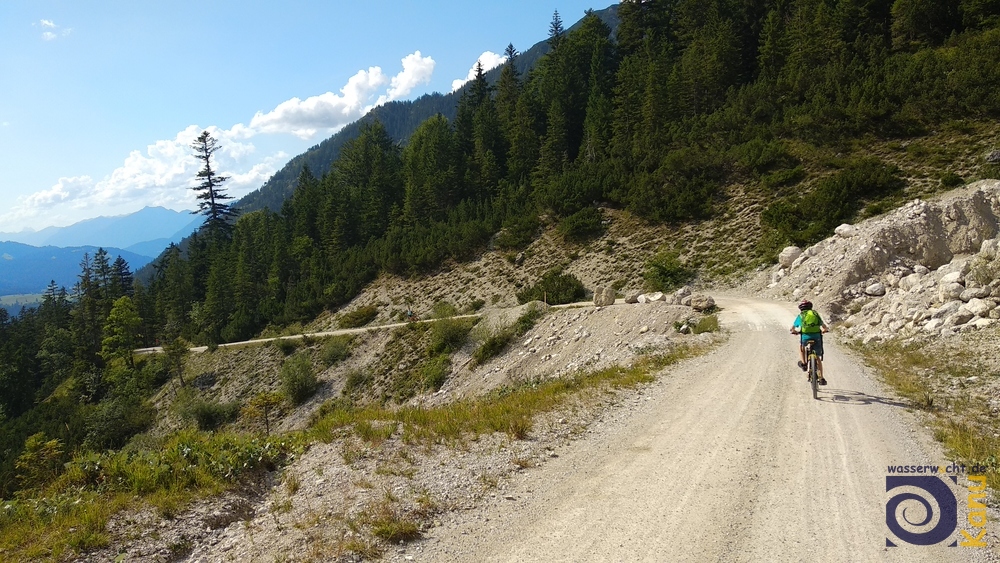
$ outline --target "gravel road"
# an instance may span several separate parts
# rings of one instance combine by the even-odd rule
[[[408,548],[405,560],[490,562],[573,561],[995,561],[994,550],[911,546],[892,538],[901,548],[885,547],[889,534],[886,522],[886,473],[888,465],[947,464],[946,458],[917,417],[893,399],[854,358],[827,337],[826,372],[830,385],[821,389],[820,400],[813,400],[802,372],[796,366],[795,338],[787,333],[796,312],[792,304],[740,298],[718,298],[723,324],[732,334],[729,341],[711,354],[674,369],[644,392],[645,398],[629,416],[618,418],[559,451],[557,459],[515,477],[498,499],[480,508],[458,514],[429,531],[416,552]],[[960,478],[954,490],[958,499],[958,530],[971,529],[966,519],[965,480]],[[911,501],[906,515],[912,522],[922,518],[920,507]],[[402,552],[386,559],[404,559]]]

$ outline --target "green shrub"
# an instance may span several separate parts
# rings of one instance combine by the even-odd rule
[[[473,353],[473,358],[477,365],[483,364],[492,358],[500,354],[512,339],[514,335],[509,331],[502,331],[504,332],[487,337]]]
[[[709,332],[717,332],[720,327],[718,317],[715,315],[708,315],[698,320],[692,328],[692,334],[699,334]]]
[[[563,236],[565,240],[573,242],[580,242],[602,235],[605,229],[603,223],[603,214],[601,210],[593,207],[586,207],[562,220],[557,229],[558,232]]]
[[[338,323],[341,328],[357,328],[366,325],[376,318],[378,311],[374,305],[367,305],[359,308],[345,314],[339,319]]]
[[[175,402],[175,408],[183,419],[194,421],[199,429],[205,431],[215,430],[221,425],[235,420],[240,410],[238,403],[222,403],[204,398],[191,388],[186,388],[178,396]]]
[[[518,301],[523,304],[532,301],[543,301],[551,305],[571,303],[582,300],[586,294],[583,284],[579,279],[570,274],[565,274],[557,269],[545,273],[541,279],[533,285],[521,291],[516,294]]]
[[[353,340],[351,336],[333,336],[324,345],[320,353],[321,360],[325,366],[329,367],[344,360],[350,356],[351,352],[350,346]]]
[[[280,339],[274,340],[273,343],[276,348],[281,351],[283,355],[287,356],[293,353],[299,346],[300,342],[296,340],[281,338]]]
[[[84,447],[97,451],[108,449],[118,449],[125,445],[132,436],[144,431],[151,426],[155,419],[155,409],[146,401],[134,394],[127,394],[102,401],[87,417],[86,422],[87,434],[84,441]]]
[[[766,174],[761,177],[761,182],[766,188],[773,189],[786,186],[794,185],[802,181],[806,176],[805,170],[800,166],[793,167],[795,168],[779,170]]]
[[[540,308],[531,308],[519,317],[513,326],[496,334],[491,335],[483,341],[473,354],[473,358],[478,366],[501,353],[513,338],[520,337],[527,333],[544,313]]]
[[[959,186],[963,184],[964,182],[963,178],[954,173],[949,171],[941,175],[941,185],[947,188],[951,188]]]
[[[430,341],[427,348],[428,356],[453,353],[463,346],[472,327],[474,319],[442,319],[431,324],[430,333]]]
[[[343,392],[345,394],[350,394],[367,386],[371,383],[372,379],[369,374],[359,369],[356,369],[349,372],[347,375]]]
[[[534,239],[537,234],[540,225],[537,216],[533,214],[517,214],[505,220],[496,241],[497,246],[503,250],[519,250],[528,246]]]
[[[457,308],[452,304],[446,301],[438,301],[432,308],[432,317],[441,319],[454,316],[458,314]]]
[[[532,307],[520,316],[513,326],[514,336],[519,337],[524,335],[535,325],[536,321],[544,315],[544,310],[539,307]]]
[[[795,160],[787,151],[783,143],[779,140],[766,141],[759,138],[755,138],[745,143],[731,148],[729,152],[739,165],[756,175],[760,175],[773,168],[783,165],[795,165]]]
[[[283,388],[286,395],[295,405],[300,405],[314,395],[318,387],[318,382],[314,372],[312,364],[308,354],[301,353],[286,359],[281,368],[281,379]]]
[[[447,354],[441,354],[424,362],[420,368],[420,375],[425,389],[436,391],[442,387],[451,371],[451,361]]]
[[[669,292],[691,281],[696,276],[696,271],[685,266],[680,262],[678,253],[670,251],[661,251],[646,263],[644,278],[647,288],[653,291]]]

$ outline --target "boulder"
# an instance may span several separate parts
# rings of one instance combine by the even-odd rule
[[[955,313],[962,307],[962,302],[955,300],[957,301],[949,301],[943,304],[942,306],[931,312],[931,319],[942,319]]]
[[[913,268],[914,273],[922,275],[926,275],[930,272],[929,268],[926,267],[920,264],[916,264]]]
[[[625,303],[630,304],[635,304],[639,302],[638,299],[639,298],[641,294],[637,293],[629,293],[625,299]]]
[[[906,292],[910,291],[919,286],[922,276],[916,273],[914,273],[904,277],[898,282],[898,286],[901,290]]]
[[[929,333],[934,333],[938,332],[940,328],[944,325],[944,321],[941,319],[931,319],[928,323],[924,325],[923,330]]]
[[[978,288],[967,289],[961,293],[960,298],[963,302],[969,302],[975,299],[984,299],[991,296],[992,290],[987,287],[980,287]]]
[[[662,302],[667,300],[667,297],[661,292],[653,292],[655,293],[646,294],[648,302]]]
[[[871,296],[875,296],[880,297],[886,295],[886,290],[885,286],[881,283],[876,282],[876,283],[870,285],[864,290],[866,295]]]
[[[940,301],[943,302],[960,299],[961,295],[965,291],[965,287],[961,284],[957,283],[950,283],[946,284],[942,284],[939,288],[938,296]]]
[[[593,300],[595,306],[609,306],[615,304],[615,290],[610,287],[599,287],[595,289]]]
[[[976,328],[981,330],[989,327],[996,323],[996,320],[988,318],[983,319],[977,319],[972,323]]]
[[[946,327],[951,327],[963,325],[975,318],[974,314],[965,310],[960,310],[943,321]]]
[[[1000,243],[998,243],[998,239],[987,239],[982,242],[979,253],[981,257],[990,260],[994,259],[998,255],[998,251],[1000,251]]]
[[[960,307],[960,311],[964,310],[972,314],[977,317],[985,318],[989,316],[990,311],[996,307],[991,307],[991,303],[982,299],[974,298]]]
[[[778,257],[779,264],[786,269],[790,268],[795,261],[802,253],[802,248],[795,246],[789,246],[782,250]]]
[[[681,298],[679,304],[682,305],[687,306],[691,306],[692,300],[693,300],[693,296],[692,295],[688,295]]]
[[[851,238],[857,235],[857,229],[853,225],[847,224],[842,224],[835,229],[835,234],[843,238]]]
[[[691,296],[691,301],[690,306],[696,311],[702,312],[710,309],[715,306],[715,302],[712,297],[704,294],[696,294]]]
[[[962,271],[956,271],[943,275],[939,282],[942,285],[946,285],[956,283],[964,285],[965,280]]]

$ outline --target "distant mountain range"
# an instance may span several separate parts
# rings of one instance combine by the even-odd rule
[[[171,242],[177,242],[194,232],[204,219],[187,211],[175,211],[159,207],[147,207],[135,213],[110,217],[99,217],[82,221],[66,227],[50,227],[37,231],[28,230],[15,233],[0,232],[0,241],[17,242],[38,247],[49,246],[67,247],[96,246],[119,248],[155,258]]]
[[[134,272],[150,262],[172,243],[178,243],[195,231],[205,219],[185,211],[174,211],[159,207],[146,208],[134,213],[120,216],[89,219],[66,227],[50,227],[37,231],[24,231],[16,233],[0,233],[0,296],[39,293],[54,279],[58,285],[71,288],[80,272],[80,264],[84,253],[94,254],[101,246],[109,253],[111,260],[120,254]]]
[[[53,279],[59,285],[69,289],[76,283],[81,272],[80,265],[85,253],[93,257],[98,250],[98,246],[82,246],[65,248],[52,246],[36,247],[16,242],[0,242],[0,295],[31,294],[41,293]],[[109,261],[113,261],[119,255],[127,262],[133,272],[151,261],[151,257],[120,249],[104,247],[109,255]]]

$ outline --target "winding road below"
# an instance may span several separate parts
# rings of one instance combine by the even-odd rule
[[[545,465],[518,474],[495,500],[478,509],[461,513],[429,531],[418,552],[407,550],[409,560],[491,562],[622,561],[993,561],[995,549],[907,545],[891,535],[886,525],[887,465],[947,464],[946,457],[916,416],[905,409],[854,357],[827,338],[826,372],[830,385],[821,389],[819,400],[813,400],[803,373],[796,366],[795,338],[787,332],[796,312],[792,304],[733,297],[717,299],[729,340],[710,354],[674,367],[643,393],[644,398],[630,415],[564,447]],[[961,540],[960,530],[970,529],[963,489],[969,483],[961,478],[956,486],[958,528],[951,538]],[[918,509],[908,508],[907,518],[918,520]],[[886,547],[888,538],[901,547]]]

